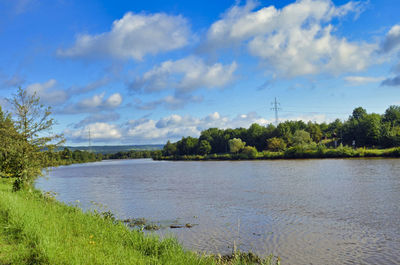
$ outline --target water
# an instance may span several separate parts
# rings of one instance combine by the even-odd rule
[[[251,250],[263,256],[272,253],[281,257],[283,264],[400,264],[400,160],[393,159],[309,160],[250,161],[232,162],[171,162],[143,159],[133,160],[106,161],[94,163],[61,167],[53,169],[48,178],[38,180],[37,187],[43,190],[57,192],[59,200],[69,203],[80,201],[80,206],[85,209],[93,207],[92,201],[105,205],[120,218],[143,217],[155,221],[199,224],[192,228],[168,229],[157,232],[162,235],[172,233],[188,248],[199,252],[230,253],[234,244],[242,251]]]

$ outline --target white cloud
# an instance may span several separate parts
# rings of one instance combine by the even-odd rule
[[[60,89],[56,89],[57,83],[56,79],[51,79],[43,83],[35,83],[31,84],[26,87],[26,90],[28,94],[33,95],[35,92],[38,97],[39,97],[41,101],[47,104],[53,105],[57,104],[61,104],[68,100],[69,96],[66,91]]]
[[[400,47],[400,25],[394,25],[389,31],[384,40],[382,44],[381,51],[385,53],[398,50]]]
[[[90,136],[92,140],[105,141],[110,141],[120,139],[122,135],[119,129],[116,125],[106,123],[98,122],[88,125],[81,129],[75,130],[66,129],[64,132],[65,137],[69,140],[76,142],[84,142],[89,140],[89,130],[90,132]]]
[[[330,0],[301,0],[288,5],[281,9],[277,9],[273,6],[265,7],[255,10],[256,5],[251,1],[244,6],[234,6],[219,20],[210,27],[207,36],[207,47],[223,47],[230,46],[234,43],[239,44],[246,44],[251,54],[263,60],[270,69],[281,75],[292,77],[301,75],[314,74],[325,72],[336,74],[363,70],[372,63],[371,56],[377,47],[373,44],[350,42],[345,39],[334,36],[334,29],[330,22],[334,18],[343,16],[351,12],[359,13],[364,6],[358,2],[350,2],[345,5],[336,7]]]
[[[190,30],[187,20],[181,16],[171,16],[163,13],[151,14],[135,14],[129,11],[119,20],[114,20],[111,31],[95,35],[83,34],[78,36],[73,47],[66,49],[60,49],[57,51],[58,55],[68,57],[113,57],[111,58],[142,60],[145,55],[169,51],[184,47],[188,43],[190,36]]]
[[[105,93],[104,93],[94,95],[90,98],[86,98],[75,104],[69,105],[62,110],[58,113],[65,114],[70,114],[89,113],[102,111],[107,110],[112,110],[116,108],[121,105],[123,99],[120,93],[115,93],[105,99]]]
[[[154,92],[174,88],[179,93],[183,92],[184,93],[193,91],[200,88],[208,88],[223,87],[230,83],[234,78],[234,73],[237,68],[236,62],[234,62],[229,65],[223,65],[219,63],[208,65],[200,58],[193,56],[174,61],[166,61],[155,67],[130,84],[130,88],[134,90],[142,90],[145,92]]]
[[[344,78],[347,82],[348,82],[355,85],[359,85],[369,83],[381,82],[384,78],[382,77],[378,77],[360,76],[348,76]]]
[[[130,139],[141,143],[164,143],[168,140],[176,141],[183,137],[191,136],[196,137],[200,136],[201,131],[214,127],[225,129],[243,127],[248,128],[253,123],[258,123],[262,125],[266,125],[270,122],[255,113],[243,114],[231,119],[229,117],[220,115],[217,111],[202,118],[193,117],[188,115],[182,116],[175,114],[157,120],[145,119],[131,120],[128,125],[127,135],[126,139]]]
[[[119,93],[115,93],[111,95],[104,103],[105,106],[111,108],[115,108],[119,106],[122,102],[122,97]]]
[[[91,131],[92,139],[96,139],[103,142],[126,143],[133,144],[166,143],[167,140],[176,141],[186,136],[199,137],[201,132],[210,128],[219,128],[223,129],[232,128],[249,128],[251,124],[256,123],[265,126],[272,122],[254,112],[244,114],[240,114],[232,118],[222,115],[216,111],[203,117],[196,117],[188,115],[182,116],[183,115],[174,114],[158,119],[141,118],[131,120],[124,124],[118,125],[98,122],[88,125],[81,129],[75,130],[66,130],[64,133],[68,141],[81,142],[88,142],[89,127]],[[313,115],[288,117],[280,120],[298,120],[318,122],[323,122],[328,120],[324,114],[317,114]]]

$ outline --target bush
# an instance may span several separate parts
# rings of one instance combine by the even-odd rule
[[[244,159],[252,159],[257,158],[258,153],[256,148],[251,146],[246,146],[246,148],[245,146],[241,152],[241,157]]]
[[[277,152],[277,151],[281,151],[285,150],[286,146],[286,144],[284,140],[280,138],[274,137],[267,140],[267,146],[269,150]]]

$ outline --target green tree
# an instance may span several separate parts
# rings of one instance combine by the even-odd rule
[[[245,146],[246,143],[242,141],[242,140],[238,138],[235,138],[228,141],[229,149],[230,152],[235,154],[242,150]]]
[[[275,151],[275,152],[280,151],[281,151],[285,150],[286,146],[286,144],[284,140],[280,138],[274,137],[267,140],[267,144],[268,150]]]
[[[247,134],[246,143],[251,146],[258,148],[256,149],[261,151],[261,150],[265,149],[266,145],[267,133],[267,131],[265,127],[255,123],[248,128]]]
[[[309,133],[303,130],[299,130],[294,133],[292,138],[292,142],[294,146],[302,145],[312,143],[312,140]]]
[[[177,147],[176,143],[172,143],[168,140],[165,146],[164,147],[162,152],[164,156],[172,156],[176,155],[177,151]]]
[[[245,158],[253,159],[257,157],[258,153],[256,148],[252,146],[246,146],[242,149],[241,154],[241,155]]]
[[[177,150],[179,154],[180,155],[193,155],[197,153],[198,141],[198,140],[199,139],[188,136],[190,137],[184,137],[179,141],[177,143]]]
[[[307,126],[306,130],[309,134],[310,132],[310,136],[314,142],[320,142],[320,141],[322,137],[322,132],[320,126],[316,123],[312,123],[310,120],[307,124]]]
[[[367,115],[367,111],[363,108],[362,107],[358,107],[353,110],[351,118],[357,120],[361,120]]]
[[[230,140],[226,138],[230,136],[224,134],[224,130],[223,130],[216,128],[209,128],[208,130],[202,131],[199,140],[207,140],[210,144],[212,148],[211,153],[223,153],[227,152],[228,144],[228,140]]]
[[[199,144],[199,149],[198,147],[199,154],[204,155],[206,155],[210,153],[212,148],[211,147],[210,143],[206,140],[201,140]]]
[[[19,163],[18,163],[21,158],[21,143],[22,137],[17,131],[9,114],[4,114],[0,105],[0,177],[12,177],[19,167]]]
[[[19,88],[16,94],[12,98],[8,100],[12,108],[14,116],[14,122],[16,129],[22,137],[20,141],[21,158],[18,162],[18,168],[15,172],[15,176],[17,178],[14,184],[14,190],[18,190],[24,186],[32,184],[35,178],[42,174],[42,168],[46,165],[45,152],[41,151],[53,151],[55,147],[63,142],[63,136],[51,134],[51,130],[55,122],[50,116],[51,112],[49,107],[44,107],[40,102],[36,94],[29,95],[27,91],[21,88]]]
[[[388,109],[387,108],[383,117],[383,122],[388,122],[392,125],[390,126],[399,126],[400,124],[400,106],[391,105]]]

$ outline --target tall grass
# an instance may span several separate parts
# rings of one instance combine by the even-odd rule
[[[272,264],[274,258],[263,260],[249,259],[247,255],[239,254],[230,259],[217,258],[209,256],[200,256],[195,253],[184,250],[177,240],[173,238],[168,238],[161,240],[156,235],[146,235],[139,231],[129,229],[125,225],[110,218],[105,218],[98,214],[91,212],[83,212],[79,208],[66,205],[57,201],[53,197],[42,194],[38,191],[27,191],[11,192],[11,180],[0,179],[0,264],[117,264],[199,264]]]

